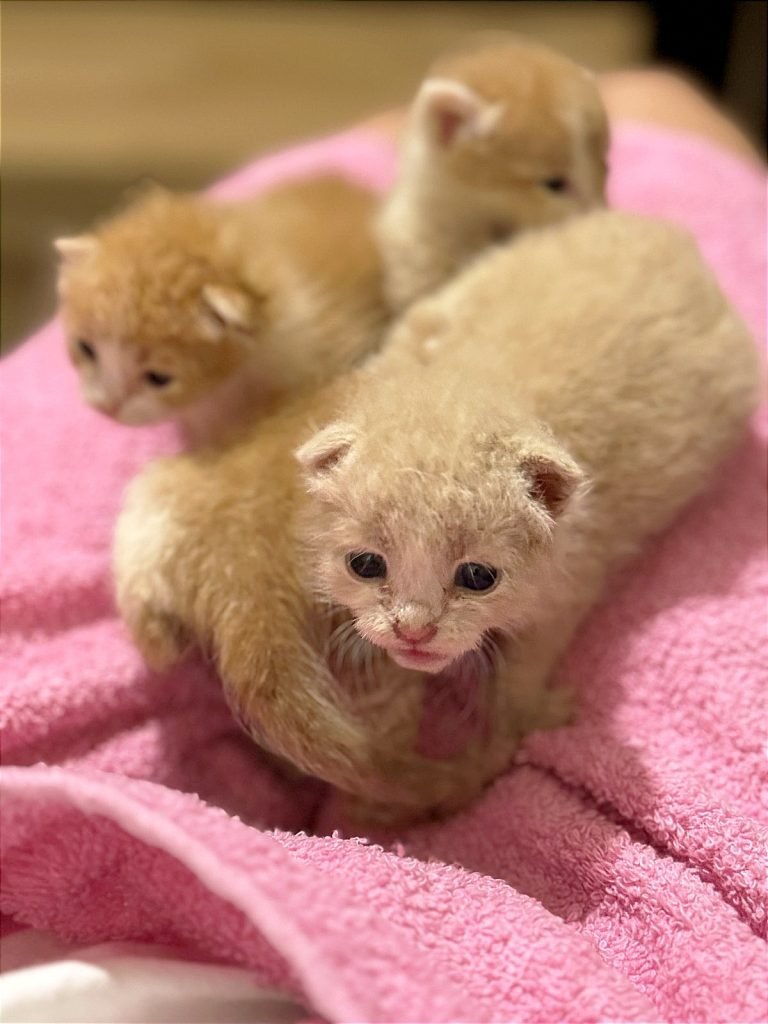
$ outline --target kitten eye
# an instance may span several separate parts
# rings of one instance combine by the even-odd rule
[[[364,579],[385,578],[387,570],[384,557],[372,552],[361,552],[354,554],[349,554],[346,558],[346,563],[349,570],[354,575]]]
[[[566,191],[568,187],[568,182],[566,178],[562,177],[555,177],[544,180],[542,183],[545,188],[552,192],[559,193]]]
[[[95,349],[91,343],[84,339],[77,339],[77,347],[79,351],[84,357],[93,362],[97,361],[97,354]]]
[[[146,371],[143,376],[144,380],[153,387],[158,388],[162,388],[170,384],[173,379],[171,375],[162,373],[155,371]]]
[[[454,575],[454,582],[457,587],[477,592],[487,592],[495,586],[498,580],[498,572],[494,567],[472,562],[467,562],[458,566]]]

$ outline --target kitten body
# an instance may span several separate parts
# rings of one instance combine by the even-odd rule
[[[445,282],[472,258],[495,242],[530,228],[557,221],[603,203],[608,142],[607,118],[593,76],[562,55],[522,40],[446,57],[435,63],[415,99],[404,134],[398,178],[378,217],[377,232],[384,260],[387,296],[393,308],[400,309]]]
[[[357,388],[338,418],[298,451],[314,501],[305,512],[303,527],[319,592],[353,612],[359,632],[402,666],[436,673],[482,644],[486,636],[504,637],[498,674],[507,687],[534,692],[544,687],[579,621],[601,595],[608,575],[660,530],[708,483],[715,468],[742,435],[758,394],[756,348],[687,235],[670,225],[602,210],[530,235],[490,254],[435,296],[418,303],[393,330],[384,350],[360,372]]]
[[[115,534],[114,571],[118,606],[135,642],[150,665],[161,670],[174,662],[195,642],[213,658],[234,715],[257,743],[302,769],[337,786],[363,817],[404,818],[451,810],[470,800],[484,783],[501,771],[509,756],[510,742],[491,750],[484,736],[473,736],[456,758],[435,759],[417,752],[425,677],[419,672],[401,669],[368,643],[350,644],[355,635],[348,613],[319,601],[307,590],[302,547],[295,537],[294,520],[307,500],[292,451],[317,422],[334,414],[354,378],[354,373],[262,420],[257,428],[225,448],[160,459],[144,468],[128,489]],[[557,700],[526,705],[527,695],[486,688],[487,675],[480,671],[477,678],[489,704],[517,732],[563,720],[562,703]]]
[[[204,197],[152,190],[88,236],[58,241],[62,257],[59,279],[62,317],[86,402],[123,423],[134,425],[176,418],[192,445],[220,437],[234,425],[259,414],[307,386],[317,384],[348,367],[377,344],[385,318],[380,265],[370,225],[377,200],[368,191],[338,176],[287,182],[252,200],[218,203]]]

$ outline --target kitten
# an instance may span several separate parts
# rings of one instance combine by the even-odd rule
[[[526,229],[553,222],[604,203],[608,123],[595,80],[589,72],[551,50],[525,41],[516,41],[443,58],[434,65],[415,98],[404,137],[398,180],[378,218],[377,231],[385,265],[387,296],[393,308],[400,309],[449,279],[462,265],[490,245]]]
[[[508,725],[504,744],[489,744],[479,730],[453,758],[437,759],[418,753],[418,737],[425,678],[420,672],[402,670],[369,644],[350,645],[350,615],[317,602],[305,587],[303,552],[294,535],[293,520],[307,501],[292,451],[316,421],[333,415],[355,378],[354,373],[266,418],[229,448],[160,459],[146,467],[128,489],[115,534],[114,571],[118,606],[135,642],[150,665],[161,670],[179,659],[196,642],[213,657],[234,715],[257,743],[342,790],[357,816],[403,819],[450,811],[469,801],[504,768],[512,743],[509,734],[563,721],[563,704],[558,698],[527,705],[527,695],[491,687],[486,673],[476,673],[492,714]]]
[[[499,651],[498,686],[534,696],[544,688],[576,627],[601,594],[608,574],[657,533],[709,482],[715,468],[741,437],[758,398],[756,349],[687,235],[673,226],[617,212],[599,211],[525,237],[487,255],[460,278],[407,313],[379,355],[371,358],[340,416],[297,450],[313,500],[303,515],[303,528],[313,580],[323,597],[351,611],[360,634],[403,668],[439,673],[493,637]]]
[[[526,730],[563,723],[568,701],[544,685],[580,618],[599,595],[606,572],[632,553],[645,536],[660,529],[704,482],[741,430],[754,397],[754,352],[692,246],[676,229],[618,214],[597,214],[493,254],[439,296],[414,308],[372,363],[283,409],[228,449],[157,460],[129,488],[116,532],[114,566],[119,608],[139,648],[156,668],[172,664],[195,642],[212,654],[234,713],[256,741],[347,793],[359,816],[404,819],[452,811],[469,801],[508,764]],[[496,655],[478,681],[489,730],[476,734],[455,757],[440,760],[417,753],[417,730],[426,685],[442,663],[422,656],[443,652],[449,635],[455,664],[464,664],[461,652],[489,642]],[[422,639],[389,642],[385,588],[380,613],[375,574],[359,584],[347,576],[346,553],[393,556],[380,532],[389,530],[412,543],[395,551],[401,634]],[[348,638],[350,617],[329,595],[349,605],[378,643],[362,642],[362,657],[372,661],[372,685],[348,687],[333,650],[334,637]],[[304,496],[290,452],[318,422],[328,422],[346,408],[345,422],[301,447],[315,496]],[[422,605],[438,596],[434,576],[451,604],[432,641]],[[307,586],[306,516],[316,519],[309,538],[325,598]],[[357,567],[367,574],[377,565],[364,559]],[[362,519],[377,535],[358,533]],[[550,422],[553,434],[532,417]]]
[[[286,182],[256,199],[222,204],[197,195],[177,195],[154,188],[89,235],[57,241],[61,262],[58,285],[70,356],[79,374],[83,396],[90,405],[122,423],[136,426],[175,417],[192,444],[218,438],[233,426],[308,385],[316,384],[351,365],[378,342],[385,317],[380,265],[370,225],[377,200],[368,191],[338,176]]]

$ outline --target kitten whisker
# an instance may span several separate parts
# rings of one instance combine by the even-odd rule
[[[377,684],[374,668],[377,650],[374,645],[358,632],[354,619],[346,618],[330,632],[326,642],[326,658],[334,674],[339,680],[348,694],[353,697],[361,697],[375,688]]]
[[[346,619],[333,628],[327,639],[327,646],[332,647],[336,644],[345,640],[354,628],[354,622],[350,619]]]

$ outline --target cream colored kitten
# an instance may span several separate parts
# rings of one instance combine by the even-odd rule
[[[382,210],[377,228],[385,265],[388,300],[399,309],[448,280],[467,261],[492,244],[529,228],[553,222],[603,203],[608,141],[607,118],[592,74],[548,48],[520,40],[443,58],[434,65],[415,98],[403,142],[398,180]]]
[[[85,401],[123,424],[138,425],[176,417],[192,444],[208,441],[309,384],[317,384],[351,365],[378,342],[385,316],[379,260],[370,226],[376,201],[370,192],[341,178],[330,176],[284,183],[258,198],[234,203],[217,203],[206,198],[152,190],[87,236],[59,240],[61,312]]]
[[[340,416],[297,452],[314,500],[303,519],[314,581],[323,597],[352,611],[358,631],[402,667],[436,673],[493,638],[501,653],[497,669],[504,686],[533,695],[545,686],[574,629],[602,592],[608,574],[669,522],[709,481],[716,466],[742,436],[757,395],[758,368],[754,345],[689,238],[677,228],[623,213],[600,211],[527,236],[488,255],[450,285],[406,314],[381,354],[371,359]]]
[[[255,741],[302,769],[335,785],[351,799],[359,816],[400,819],[450,811],[470,800],[504,768],[519,736],[533,727],[562,723],[565,709],[559,697],[528,702],[528,694],[496,687],[484,664],[471,665],[494,735],[476,731],[453,758],[428,758],[417,748],[426,677],[419,672],[401,669],[376,648],[355,639],[348,613],[316,602],[306,589],[304,554],[294,535],[294,518],[307,501],[292,451],[316,421],[333,415],[356,377],[354,373],[264,420],[237,443],[224,449],[161,459],[148,466],[130,486],[115,534],[114,567],[118,605],[135,641],[151,666],[164,669],[196,642],[213,657],[233,712]]]

